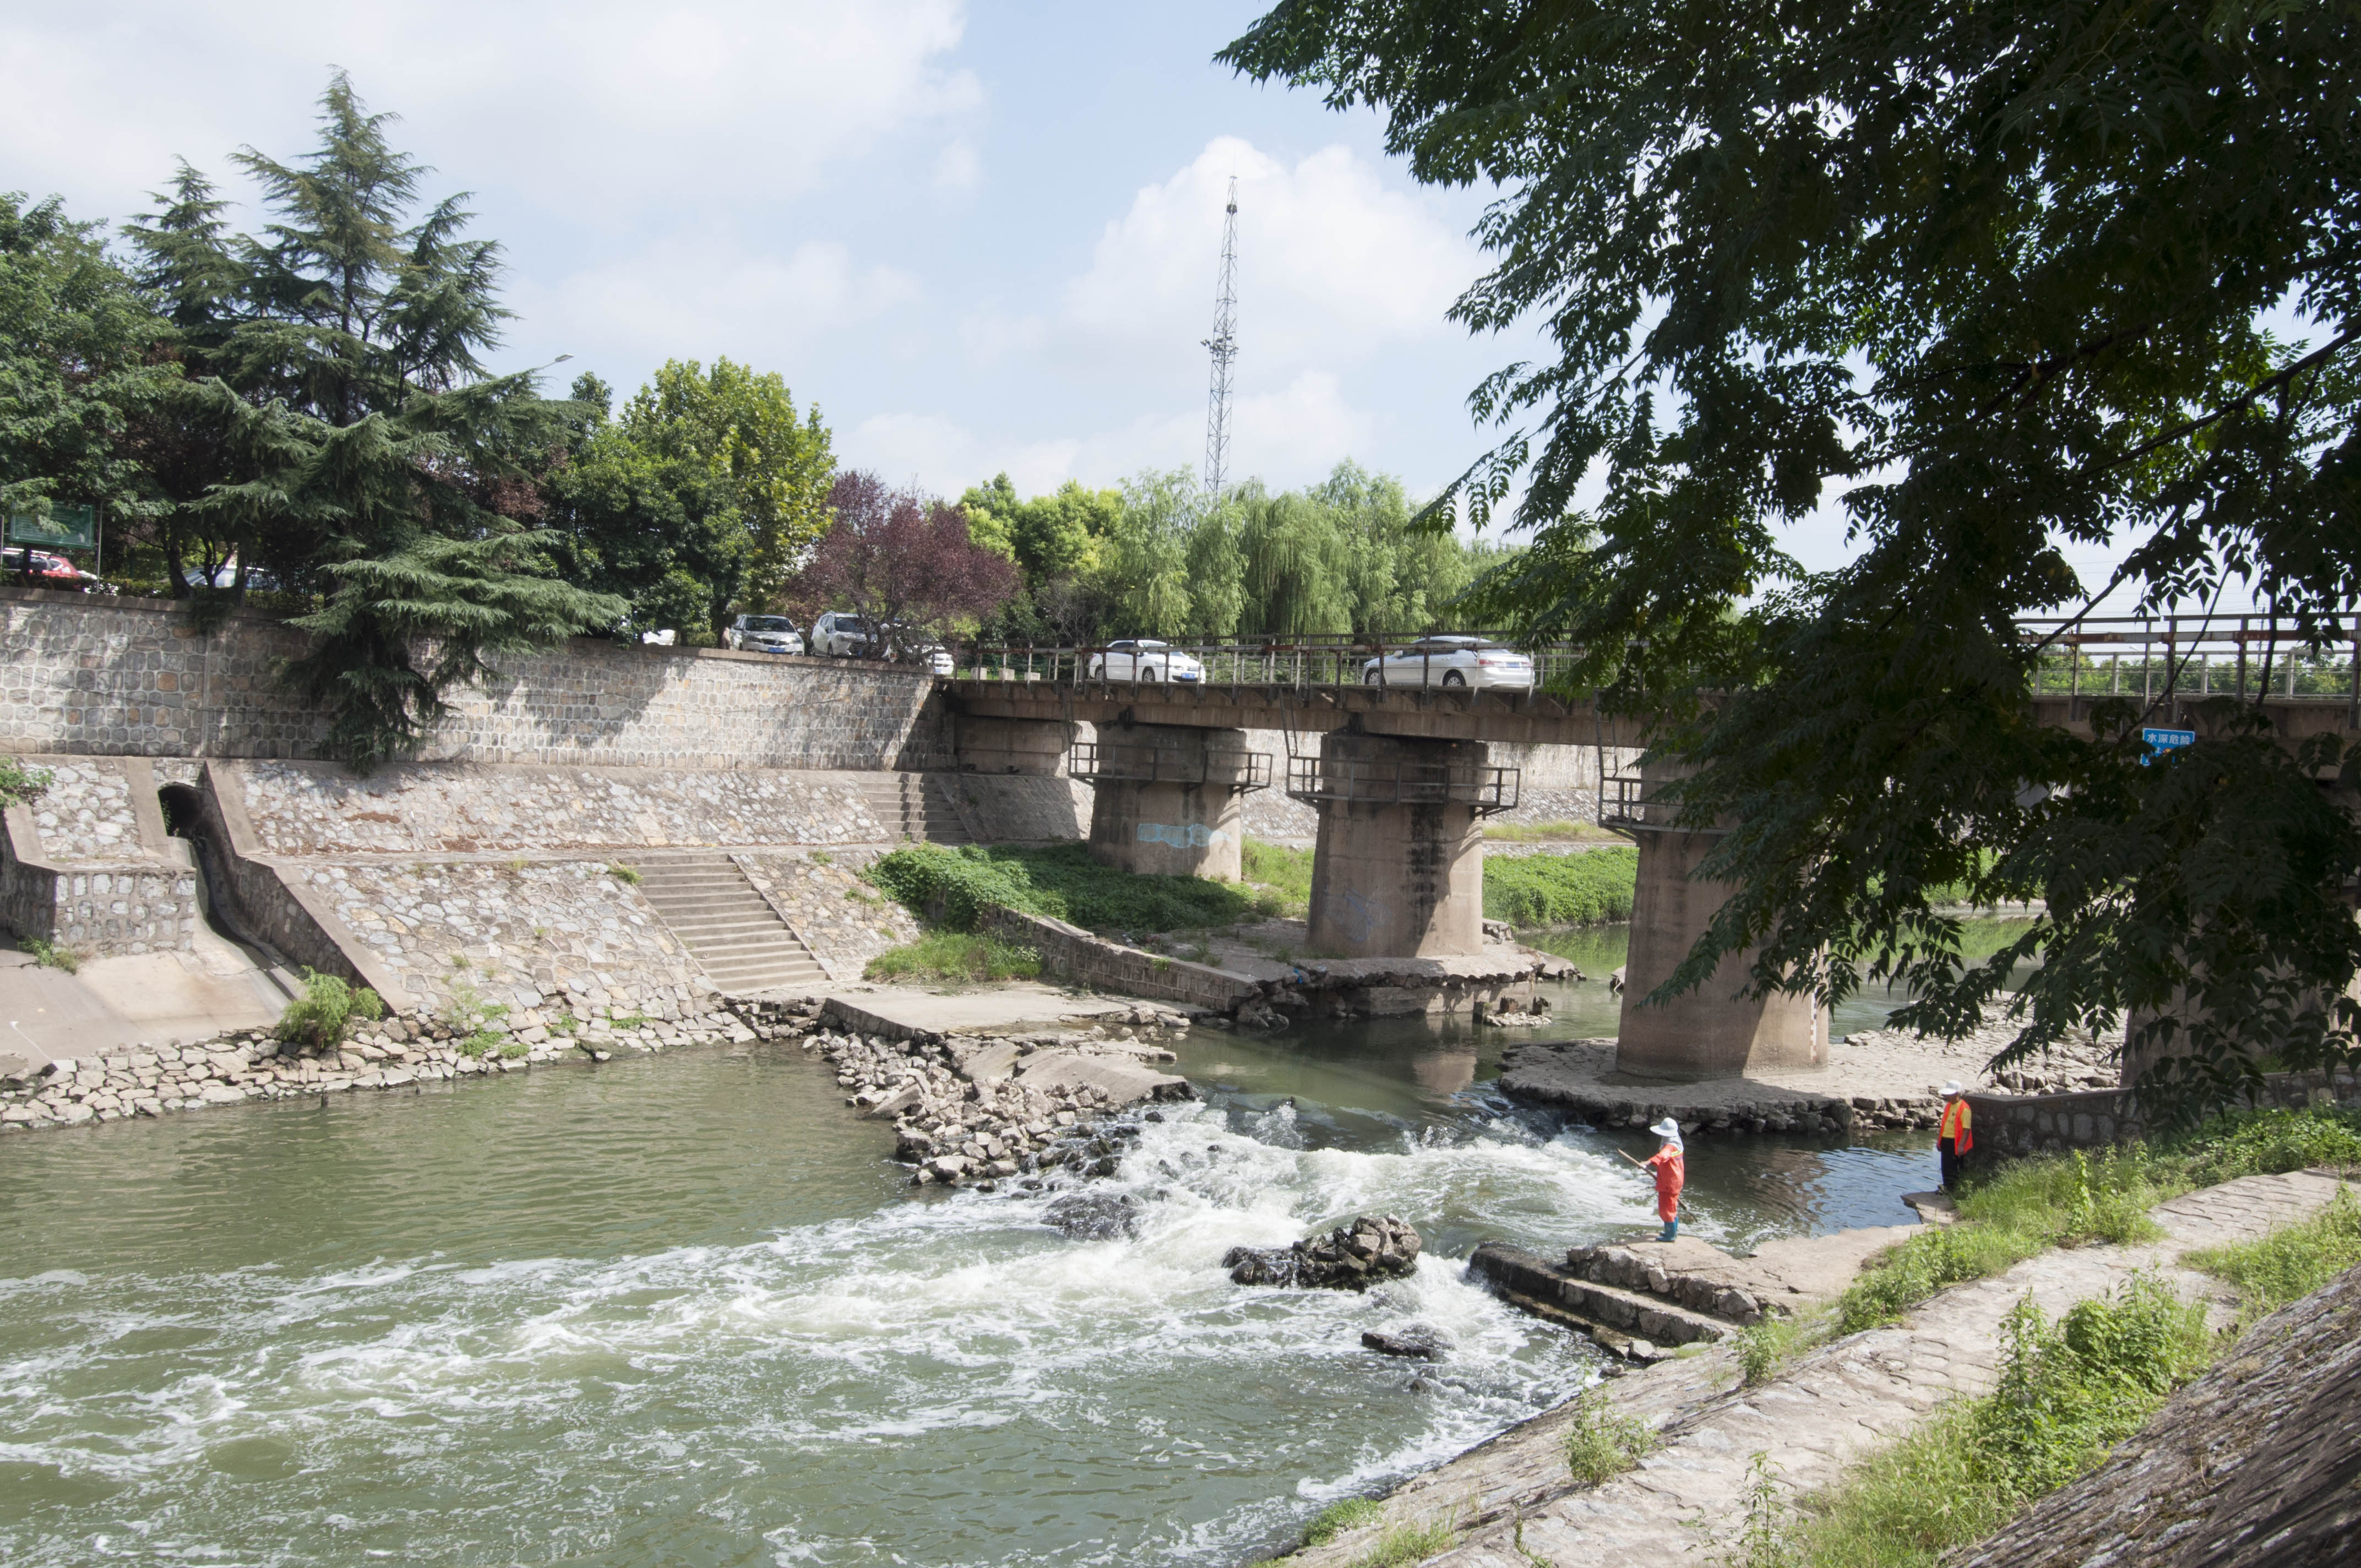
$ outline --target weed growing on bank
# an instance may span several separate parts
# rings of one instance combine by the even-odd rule
[[[864,978],[872,981],[954,983],[972,983],[1038,978],[1043,966],[1037,950],[972,933],[937,931],[876,956],[864,969]]]
[[[1643,1420],[1613,1409],[1602,1390],[1593,1388],[1574,1404],[1573,1421],[1564,1439],[1564,1450],[1572,1476],[1579,1483],[1596,1485],[1635,1466],[1656,1444],[1655,1433]]]
[[[2235,1285],[2240,1292],[2242,1328],[2309,1294],[2361,1263],[2361,1208],[2350,1188],[2342,1188],[2325,1211],[2311,1219],[2282,1227],[2256,1241],[2197,1251],[2184,1260]]]
[[[1488,918],[1504,920],[1521,927],[1574,926],[1630,919],[1636,888],[1637,850],[1630,848],[1612,848],[1569,854],[1543,854],[1487,860],[1484,868],[1484,915]]]
[[[1319,1547],[1341,1534],[1376,1520],[1382,1514],[1382,1504],[1366,1497],[1343,1499],[1325,1508],[1306,1525],[1303,1543],[1307,1547]]]
[[[2200,1306],[2182,1301],[2162,1279],[2138,1275],[2113,1297],[2079,1303],[2053,1323],[2027,1299],[2013,1310],[2004,1329],[2006,1343],[1998,1387],[1989,1397],[1955,1403],[1852,1471],[1832,1490],[1805,1502],[1794,1538],[1810,1568],[1931,1568],[1948,1551],[1987,1536],[2026,1506],[2090,1471],[2176,1388],[2203,1369],[2213,1348]]]
[[[1490,823],[1482,831],[1487,840],[1507,842],[1590,842],[1625,844],[1630,841],[1620,835],[1590,822],[1562,819],[1537,823]]]
[[[78,972],[80,959],[72,951],[38,938],[25,938],[22,942],[23,949],[33,957],[38,966],[57,969],[68,973]]]
[[[1807,1342],[1823,1325],[1783,1314],[1766,1312],[1754,1323],[1743,1329],[1735,1336],[1738,1357],[1746,1387],[1760,1387],[1774,1378],[1791,1354]]]
[[[274,1035],[280,1042],[303,1047],[329,1047],[342,1040],[354,1019],[379,1021],[385,1015],[382,1001],[371,988],[353,988],[344,980],[306,967],[303,970],[303,993],[291,1002],[275,1026]]]

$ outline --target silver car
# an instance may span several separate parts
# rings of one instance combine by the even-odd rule
[[[799,629],[786,617],[772,615],[742,615],[736,618],[724,633],[725,645],[739,651],[783,654],[799,654],[805,652],[805,643]]]
[[[863,618],[851,612],[833,611],[819,616],[814,622],[809,641],[811,652],[830,657],[876,658],[882,656],[882,639]]]
[[[1530,690],[1534,685],[1534,664],[1530,655],[1479,637],[1460,635],[1429,636],[1363,664],[1363,681],[1367,685],[1468,687],[1486,689]]]

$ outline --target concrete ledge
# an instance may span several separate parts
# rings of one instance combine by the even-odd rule
[[[356,938],[335,913],[300,882],[286,876],[278,863],[260,856],[235,771],[217,761],[208,761],[203,772],[200,789],[202,838],[197,840],[198,854],[215,908],[241,933],[272,947],[296,962],[376,991],[390,1012],[410,1012],[413,1003],[399,975]]]
[[[1077,983],[1232,1013],[1263,992],[1259,982],[1191,961],[1169,958],[1112,942],[1062,921],[997,907],[986,910],[980,923],[988,933],[1037,950],[1047,972]]]

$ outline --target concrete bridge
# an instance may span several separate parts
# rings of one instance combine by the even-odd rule
[[[1518,770],[1491,764],[1488,744],[1586,745],[1626,751],[1649,744],[1643,724],[1600,711],[1592,697],[1475,687],[1429,665],[1401,675],[1368,667],[1387,648],[1340,638],[1178,647],[1198,678],[1174,680],[1134,659],[1128,678],[1104,679],[1103,649],[978,649],[970,667],[938,683],[954,714],[960,768],[992,773],[1069,774],[1094,789],[1091,851],[1104,862],[1143,872],[1239,877],[1244,795],[1276,786],[1319,813],[1309,932],[1313,949],[1345,958],[1463,956],[1481,950],[1484,817],[1518,804]],[[1826,1064],[1828,1014],[1806,997],[1740,998],[1751,955],[1731,955],[1709,981],[1664,1007],[1641,1004],[1692,949],[1731,889],[1692,877],[1718,834],[1677,828],[1653,797],[1677,765],[1655,761],[1640,775],[1611,776],[1602,759],[1601,822],[1634,839],[1640,861],[1617,1066],[1640,1077],[1707,1078]],[[2110,696],[2141,698],[2147,726],[2180,729],[2206,697],[2235,694],[2268,714],[2290,745],[2314,733],[2361,730],[2361,620],[2349,666],[2291,659],[2275,628],[2252,618],[2025,622],[2025,635],[2049,643],[2033,699],[2037,721],[2087,732],[2094,706]],[[1576,649],[1534,650],[1539,686],[1574,662]],[[1279,731],[1290,739],[1285,759],[1247,750],[1248,730]],[[1076,742],[1079,723],[1094,725],[1097,740]]]

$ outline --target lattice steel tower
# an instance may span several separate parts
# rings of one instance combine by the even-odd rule
[[[1232,176],[1228,188],[1213,333],[1203,344],[1211,355],[1211,379],[1205,456],[1205,485],[1209,495],[1217,498],[1224,487],[1229,434],[1232,367],[1235,354],[1235,289],[1237,225],[1236,178]]]

